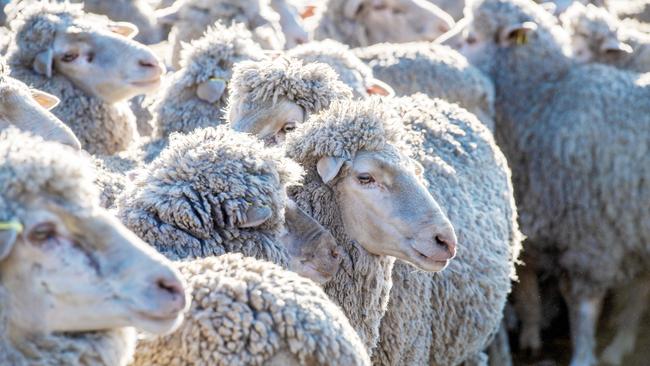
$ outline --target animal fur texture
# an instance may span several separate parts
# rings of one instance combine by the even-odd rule
[[[471,65],[465,57],[449,47],[432,43],[418,42],[401,44],[397,47],[388,43],[375,45],[355,50],[356,55],[370,66],[375,77],[389,84],[394,89],[397,96],[407,96],[417,93],[423,93],[432,98],[439,98],[457,104],[475,114],[490,130],[494,131],[494,109],[495,95],[494,86],[489,78],[476,68]]]
[[[94,15],[92,17],[75,7],[68,4],[43,3],[30,5],[10,24],[15,33],[15,37],[9,49],[7,58],[11,68],[11,76],[16,78],[33,87],[55,95],[62,101],[53,113],[70,127],[79,139],[84,149],[93,154],[113,154],[126,149],[138,136],[135,118],[126,101],[110,104],[88,94],[75,86],[64,76],[54,72],[51,79],[36,73],[32,67],[36,55],[50,47],[54,39],[58,27],[72,26],[84,29],[96,27],[97,22],[106,22],[107,18]]]
[[[227,252],[240,252],[246,255],[268,260],[286,267],[289,263],[288,252],[276,239],[284,223],[284,208],[286,204],[286,186],[299,183],[302,173],[301,167],[283,156],[282,150],[263,147],[262,142],[249,135],[236,132],[221,126],[217,128],[199,129],[187,135],[172,135],[169,147],[140,173],[133,183],[133,187],[120,197],[118,215],[126,226],[159,251],[171,259],[196,258],[223,254]],[[273,216],[259,226],[252,228],[241,227],[246,211],[253,206],[270,208]]]
[[[140,341],[137,348],[134,366],[155,365],[311,365],[354,366],[371,365],[368,356],[361,341],[341,310],[331,302],[321,288],[313,282],[273,264],[232,253],[220,256],[176,263],[191,289],[193,301],[180,328],[171,334],[166,336]]]
[[[196,94],[197,84],[216,78],[229,83],[233,74],[232,68],[234,64],[246,60],[253,60],[258,61],[265,58],[262,49],[252,41],[252,34],[241,24],[237,24],[227,27],[217,22],[202,37],[187,44],[183,51],[181,69],[173,74],[167,81],[164,88],[160,90],[153,106],[156,131],[154,135],[158,138],[166,138],[173,132],[179,132],[188,133],[197,128],[215,126],[222,123],[222,111],[226,104],[227,98],[227,93],[223,94],[219,100],[214,103],[209,103],[199,98]]]
[[[373,357],[376,365],[457,365],[480,356],[481,352],[488,346],[501,321],[503,311],[515,274],[515,266],[521,247],[522,237],[518,229],[516,209],[507,161],[495,143],[491,133],[471,114],[455,105],[439,99],[431,99],[421,93],[410,97],[394,98],[390,103],[408,131],[406,141],[411,147],[415,159],[422,164],[429,191],[451,221],[458,236],[457,255],[441,273],[427,273],[418,271],[399,260],[393,268],[393,282],[388,309],[381,323],[381,341]]]

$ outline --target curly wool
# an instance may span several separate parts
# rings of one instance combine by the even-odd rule
[[[172,259],[195,258],[236,252],[288,266],[288,251],[276,239],[284,222],[284,209],[286,201],[286,185],[298,184],[303,172],[298,165],[283,156],[282,150],[266,148],[252,136],[236,132],[221,126],[217,128],[200,129],[188,135],[172,135],[169,147],[141,173],[133,183],[133,187],[119,198],[119,215],[125,225],[163,254]],[[262,225],[252,228],[237,227],[250,206],[269,207],[274,215]]]
[[[325,285],[325,291],[342,309],[359,335],[367,350],[371,353],[378,340],[380,321],[386,309],[392,283],[391,273],[395,259],[391,257],[373,255],[357,244],[348,236],[339,213],[338,200],[332,187],[340,180],[336,179],[327,184],[323,183],[316,169],[317,161],[324,156],[342,157],[348,159],[353,158],[358,151],[386,151],[398,148],[404,152],[408,152],[401,142],[403,129],[398,118],[385,112],[384,106],[376,98],[361,102],[336,102],[327,110],[313,116],[288,137],[286,148],[288,156],[300,163],[307,172],[304,185],[290,189],[290,195],[299,206],[331,232],[336,239],[343,257],[340,269],[332,280]]]
[[[539,25],[527,44],[507,52],[496,53],[497,57],[486,56],[480,66],[491,73],[497,88],[497,139],[511,165],[522,230],[529,239],[525,251],[535,250],[549,254],[553,264],[567,279],[567,292],[572,298],[595,296],[645,270],[650,252],[650,228],[645,198],[650,192],[650,156],[646,152],[650,129],[650,81],[648,77],[602,65],[575,65],[562,51],[565,40],[551,16],[538,6],[514,0],[507,3],[486,0],[475,4],[473,11],[477,31],[487,35],[495,35],[500,25],[533,20]],[[527,101],[537,101],[533,106]]]
[[[185,320],[179,329],[167,336],[144,340],[138,343],[134,365],[263,365],[267,364],[354,366],[371,365],[368,356],[361,342],[341,310],[331,302],[319,286],[313,282],[273,264],[237,254],[228,254],[221,256],[176,263],[192,291],[192,307],[186,312]]]
[[[43,196],[54,197],[66,204],[78,207],[96,207],[98,193],[92,182],[92,168],[83,154],[67,146],[52,142],[48,142],[13,128],[0,132],[0,186],[4,187],[0,193],[0,220],[11,220],[20,212],[25,211],[25,206],[36,197]],[[40,334],[32,336],[20,344],[12,344],[6,332],[10,315],[3,310],[10,308],[3,303],[8,300],[8,295],[0,282],[0,364],[5,365],[27,366],[40,365],[46,366],[62,365],[105,366],[126,365],[132,356],[135,345],[135,333],[133,329],[126,328],[109,331],[57,334]]]
[[[328,65],[333,68],[343,82],[347,85],[351,87],[355,97],[360,98],[365,98],[369,96],[367,91],[368,83],[373,77],[372,70],[353,54],[349,47],[341,43],[329,39],[327,40],[310,42],[296,47],[288,51],[286,56],[302,60],[307,63],[320,62]]]
[[[350,88],[339,80],[338,76],[331,68],[319,63],[304,64],[299,60],[281,57],[277,59],[256,62],[250,61],[241,62],[235,66],[229,90],[230,94],[228,109],[237,103],[244,106],[243,111],[249,111],[254,109],[260,104],[268,103],[275,104],[281,98],[286,98],[301,107],[308,114],[316,113],[328,107],[336,99],[348,99],[352,96]],[[225,114],[229,114],[229,109]]]
[[[216,103],[207,103],[196,96],[196,87],[200,83],[216,78],[229,82],[233,74],[232,69],[234,64],[246,60],[261,60],[265,57],[261,48],[253,42],[251,33],[241,24],[235,24],[229,27],[217,23],[207,31],[202,38],[193,41],[184,48],[181,62],[182,68],[173,75],[166,83],[166,87],[160,90],[153,107],[154,113],[155,135],[159,138],[166,138],[173,132],[179,132],[188,133],[197,128],[215,126],[222,123],[222,111],[226,103],[227,97],[226,92]]]
[[[169,35],[169,42],[171,46],[171,59],[174,66],[180,66],[181,53],[185,43],[201,37],[208,28],[219,21],[226,25],[237,23],[243,24],[248,29],[252,31],[255,27],[256,17],[272,14],[278,19],[273,19],[275,30],[281,30],[279,23],[279,16],[271,9],[269,0],[183,0],[179,12],[180,20],[175,23]],[[262,43],[257,34],[253,34],[253,40],[258,43]],[[277,35],[284,41],[281,31]]]
[[[79,139],[84,149],[93,154],[112,154],[124,150],[138,137],[135,117],[126,102],[110,104],[90,95],[78,88],[64,76],[55,74],[48,78],[33,71],[32,65],[37,54],[51,47],[56,31],[64,27],[73,26],[84,29],[95,27],[97,23],[106,22],[107,18],[85,14],[77,7],[69,4],[41,3],[28,7],[10,24],[15,36],[8,53],[8,61],[11,67],[11,75],[29,85],[57,96],[61,101],[58,107],[51,112],[69,126]]]
[[[437,273],[414,271],[413,267],[402,262],[396,263],[393,270],[393,282],[388,309],[381,323],[381,340],[374,357],[376,365],[457,365],[469,359],[478,357],[489,344],[501,321],[503,311],[515,274],[515,266],[521,247],[522,236],[519,231],[509,167],[505,158],[495,143],[491,133],[471,114],[455,105],[419,94],[409,97],[395,98],[390,101],[408,131],[407,143],[412,146],[413,157],[422,164],[429,191],[451,221],[458,237],[457,256],[444,271]]]
[[[375,45],[355,50],[355,54],[370,66],[375,77],[389,84],[394,89],[397,96],[407,96],[417,93],[423,93],[432,98],[440,98],[450,102],[455,103],[475,114],[490,130],[494,130],[494,112],[495,95],[494,86],[490,79],[478,69],[472,66],[464,56],[449,47],[432,43],[417,42],[402,44],[398,47],[388,43]]]

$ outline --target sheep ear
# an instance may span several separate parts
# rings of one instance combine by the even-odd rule
[[[311,17],[315,15],[317,6],[313,5],[306,5],[304,9],[300,14],[301,19],[306,19]]]
[[[270,60],[274,60],[283,55],[283,52],[278,50],[263,50],[263,54],[269,58]]]
[[[529,38],[530,34],[537,30],[537,24],[533,22],[524,22],[511,25],[505,28],[500,32],[499,39],[501,46],[523,45],[527,43]]]
[[[541,3],[540,6],[549,13],[553,15],[557,15],[557,13],[558,9],[556,4],[552,2],[543,2],[545,3]]]
[[[317,171],[321,178],[324,183],[328,183],[338,175],[340,170],[344,163],[345,159],[337,157],[326,157],[328,156],[320,158],[317,164]]]
[[[8,256],[12,250],[16,242],[17,237],[19,232],[18,225],[11,223],[0,223],[7,227],[0,226],[0,261],[4,260]]]
[[[629,54],[633,53],[633,48],[628,44],[617,39],[613,37],[610,37],[604,41],[601,46],[600,49],[601,54],[616,55]]]
[[[180,20],[180,1],[178,1],[173,5],[163,9],[155,10],[155,16],[158,23],[162,25],[167,25],[169,26],[174,24]]]
[[[363,0],[348,0],[347,2],[346,0],[343,10],[343,15],[349,19],[353,19],[357,15],[360,10],[363,3]]]
[[[391,86],[380,80],[376,79],[371,79],[368,86],[366,88],[368,95],[377,95],[391,97],[395,96],[395,92]]]
[[[220,99],[226,88],[226,84],[224,79],[213,78],[199,84],[196,91],[197,96],[201,99],[209,103],[214,103]]]
[[[136,36],[140,32],[137,26],[131,23],[127,22],[115,22],[107,26],[111,32],[112,32],[120,35],[130,39]]]
[[[51,78],[52,74],[53,60],[53,50],[49,48],[48,49],[37,54],[34,60],[33,65],[33,70],[38,73],[47,77],[47,78]]]
[[[35,89],[30,90],[31,95],[36,101],[39,105],[48,110],[52,109],[58,105],[60,101],[59,98],[51,94]]]
[[[238,227],[243,228],[247,228],[256,227],[262,224],[272,217],[272,212],[271,208],[264,206],[253,206],[248,209],[244,218],[245,222],[239,224]]]

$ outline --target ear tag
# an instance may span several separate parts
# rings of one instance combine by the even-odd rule
[[[524,45],[528,43],[528,36],[527,32],[523,31],[519,31],[516,36],[515,43],[518,45]]]

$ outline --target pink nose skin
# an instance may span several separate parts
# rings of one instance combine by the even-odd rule
[[[171,315],[175,314],[185,309],[186,299],[184,287],[179,280],[172,276],[166,277],[160,276],[155,282],[157,292],[161,297],[170,299],[166,302],[166,306],[160,311]]]
[[[161,62],[154,58],[146,57],[148,58],[143,58],[138,61],[138,65],[143,68],[147,69],[149,72],[153,72],[153,77],[158,77],[162,75],[165,71],[164,65]]]
[[[449,259],[453,259],[456,254],[456,238],[453,236],[438,234],[435,238],[435,243],[446,251],[450,255]]]

